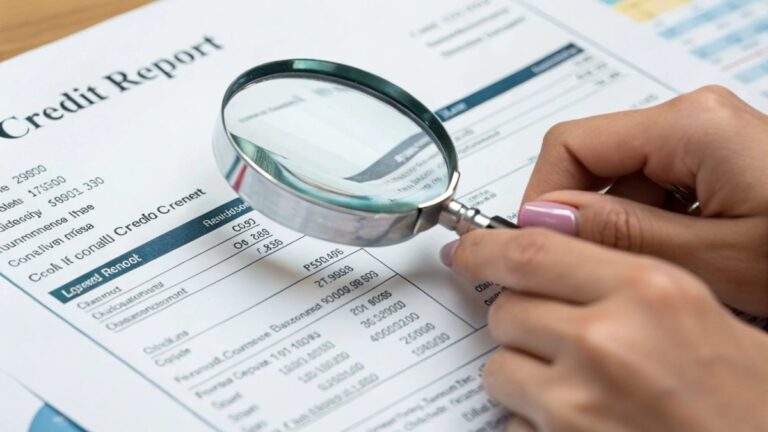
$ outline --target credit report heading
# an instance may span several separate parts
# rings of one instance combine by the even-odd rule
[[[35,112],[24,115],[11,115],[0,118],[0,139],[19,139],[27,136],[34,131],[66,118],[73,114],[88,108],[110,98],[111,95],[120,94],[158,78],[169,79],[174,79],[179,70],[198,61],[224,48],[210,36],[204,36],[201,41],[178,51],[167,57],[161,58],[132,72],[116,71],[103,76],[100,83],[83,87],[75,87],[61,93],[58,101]]]

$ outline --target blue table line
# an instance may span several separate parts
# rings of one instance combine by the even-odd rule
[[[727,0],[720,4],[670,26],[660,32],[659,35],[666,39],[673,39],[678,38],[700,27],[711,23],[732,13],[736,12],[745,7],[755,2],[757,0]]]
[[[768,17],[764,17],[724,36],[718,38],[710,42],[693,49],[691,52],[698,57],[704,59],[709,59],[732,47],[737,46],[768,32]]]

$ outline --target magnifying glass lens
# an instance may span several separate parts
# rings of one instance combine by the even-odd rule
[[[276,181],[322,203],[369,212],[401,212],[414,210],[421,204],[443,195],[448,189],[452,174],[440,145],[408,114],[357,88],[325,80],[291,76],[277,77],[248,85],[233,95],[223,111],[225,128],[234,143],[248,159]]]

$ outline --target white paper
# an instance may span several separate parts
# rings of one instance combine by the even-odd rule
[[[41,401],[26,389],[19,383],[0,371],[0,398],[4,403],[4,408],[0,413],[0,429],[7,431],[27,431],[35,415],[43,405]]]
[[[0,400],[3,404],[3,408],[0,412],[0,431],[10,432],[83,432],[80,428],[64,417],[53,408],[30,391],[22,384],[0,370]]]
[[[622,2],[611,2],[617,11],[623,12],[636,22],[644,26],[666,42],[676,44],[688,50],[694,57],[717,66],[723,73],[731,76],[764,98],[768,98],[768,2],[757,0],[706,0],[678,1],[667,0],[651,6],[636,5],[634,12],[630,10],[622,11]]]
[[[626,57],[642,64],[654,65],[668,77],[689,74],[688,85],[681,76],[682,90],[691,90],[702,83],[721,84],[732,89],[748,102],[763,110],[768,110],[768,2],[759,0],[586,0],[567,2],[556,0],[541,0],[535,5],[612,50],[624,53]],[[695,69],[681,66],[680,57],[688,57],[700,65]],[[639,38],[645,41],[641,46],[631,42]],[[657,40],[647,41],[649,35]]]
[[[494,346],[485,329],[485,314],[499,287],[459,279],[438,264],[438,248],[456,236],[438,227],[399,247],[360,249],[309,239],[241,206],[213,163],[210,138],[224,88],[245,68],[271,60],[300,57],[341,61],[377,73],[404,87],[443,117],[459,152],[462,177],[458,194],[463,202],[513,219],[544,132],[561,120],[659,103],[696,81],[658,74],[653,65],[638,65],[568,29],[544,13],[521,2],[497,0],[389,1],[360,3],[334,1],[284,2],[264,8],[249,2],[162,2],[117,18],[105,24],[0,65],[0,114],[8,136],[0,141],[6,153],[0,164],[0,224],[1,344],[4,366],[88,430],[475,430],[500,430],[508,416],[481,390],[482,363]],[[84,107],[71,114],[59,104],[68,95]],[[681,58],[680,68],[691,70],[699,64]]]

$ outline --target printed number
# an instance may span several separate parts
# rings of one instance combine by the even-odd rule
[[[77,188],[73,188],[69,190],[48,200],[48,204],[52,207],[56,207],[59,205],[76,198],[84,193],[83,191]]]
[[[57,176],[41,183],[31,188],[26,191],[33,197],[37,197],[43,193],[53,189],[66,183],[66,178],[62,176]]]
[[[22,172],[12,176],[12,179],[15,180],[16,184],[20,184],[25,182],[47,171],[47,168],[41,164],[26,170]]]
[[[415,356],[421,356],[445,343],[450,340],[450,336],[445,332],[439,334],[432,339],[420,345],[411,351]]]
[[[355,270],[353,267],[348,265],[344,265],[346,266],[341,267],[314,281],[314,283],[318,288],[322,288],[327,286],[340,279]]]
[[[96,188],[104,184],[104,181],[102,177],[95,177],[91,179],[90,179],[85,182],[81,183],[86,189],[86,191],[88,191]]]
[[[340,248],[336,248],[328,252],[324,255],[318,257],[307,263],[302,266],[306,271],[311,271],[317,269],[330,262],[344,255],[344,251]]]
[[[280,239],[277,239],[264,243],[259,247],[258,248],[258,252],[264,254],[269,253],[277,249],[284,244],[283,241],[279,240]]]

